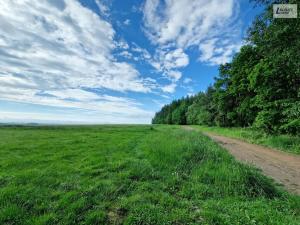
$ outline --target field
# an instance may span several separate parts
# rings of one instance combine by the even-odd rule
[[[257,170],[239,163],[223,149],[199,132],[185,130],[177,126],[155,125],[157,126],[81,126],[17,127],[9,126],[0,128],[0,224],[167,224],[299,224],[300,216],[300,197],[288,194]]]
[[[217,134],[230,137],[241,139],[248,142],[266,146],[269,147],[274,148],[279,150],[296,154],[300,154],[300,136],[284,135],[277,135],[267,134],[260,130],[252,128],[240,128],[236,127],[236,128],[232,127],[228,128],[219,127],[197,126],[192,126],[202,131],[207,132],[211,132]]]

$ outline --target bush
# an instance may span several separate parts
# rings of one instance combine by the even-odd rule
[[[294,134],[295,135],[299,135],[300,133],[300,119],[296,119],[280,127],[280,131],[286,133]]]

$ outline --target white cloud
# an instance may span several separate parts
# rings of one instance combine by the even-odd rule
[[[103,3],[103,2],[99,0],[95,0],[96,5],[97,5],[99,10],[102,15],[107,16],[109,15],[109,10],[108,6]]]
[[[146,50],[147,49],[142,48],[136,44],[134,43],[133,42],[133,46],[131,50],[134,52],[139,54],[141,59],[144,60],[148,60],[152,58],[151,54]]]
[[[242,45],[241,43],[231,44],[223,44],[222,40],[219,43],[217,39],[212,39],[207,41],[200,44],[199,48],[202,53],[202,55],[198,59],[202,62],[208,62],[213,65],[218,64],[223,64],[230,61],[234,53],[239,51],[239,50]]]
[[[165,52],[162,53],[160,59],[161,57],[162,63],[162,67],[166,69],[171,69],[184,67],[188,65],[189,63],[189,59],[187,55],[187,54],[184,53],[182,49],[176,49],[176,50]]]
[[[172,83],[168,85],[166,85],[160,88],[164,91],[162,92],[173,93],[174,93],[177,85],[175,84],[177,83]]]
[[[111,113],[105,114],[103,113],[99,113],[99,111],[83,110],[72,112],[68,110],[62,110],[58,112],[39,113],[37,112],[20,112],[5,110],[0,111],[0,122],[7,123],[5,122],[24,123],[30,123],[34,122],[38,123],[65,124],[146,124],[150,123],[152,114],[147,113],[142,115],[141,114],[137,115],[134,114],[126,116],[118,114]]]
[[[184,84],[188,84],[192,82],[192,79],[188,77],[186,77],[183,81]]]
[[[131,21],[128,19],[127,19],[122,23],[127,26],[130,25]]]
[[[126,50],[130,48],[129,47],[128,43],[124,40],[119,40],[121,41],[117,41],[114,43],[117,48],[124,49]]]
[[[0,100],[5,100],[9,99],[10,101],[22,103],[29,103],[41,105],[66,108],[83,110],[86,113],[74,114],[73,119],[69,118],[63,113],[47,119],[48,120],[57,120],[59,117],[61,121],[71,122],[69,121],[77,122],[91,121],[94,116],[94,122],[105,123],[129,123],[149,123],[154,113],[153,112],[144,110],[140,108],[140,104],[129,98],[117,97],[106,95],[101,95],[79,89],[50,90],[48,91],[38,91],[33,89],[11,88],[8,87],[0,89]],[[18,118],[13,117],[11,113],[4,113],[4,111],[0,115],[0,120],[13,121]],[[31,117],[31,119],[37,119],[45,120],[45,113],[36,113],[37,117]],[[30,119],[25,116],[25,117],[21,114],[17,114],[19,119]],[[92,118],[88,118],[87,114],[89,111],[92,115]],[[134,118],[137,118],[136,122],[134,122]],[[79,118],[77,120],[75,115]]]
[[[196,94],[193,92],[189,92],[187,95],[190,97],[194,96]]]
[[[68,87],[73,88],[83,87],[104,88],[120,91],[128,91],[147,92],[151,90],[143,85],[143,81],[138,71],[131,65],[121,62],[117,62],[114,58],[111,52],[115,47],[113,39],[115,32],[111,25],[105,21],[88,9],[83,7],[79,2],[73,0],[65,2],[63,10],[55,6],[54,3],[26,0],[22,2],[14,0],[2,3],[0,10],[1,22],[0,39],[6,44],[1,48],[0,59],[0,70],[13,75],[20,74],[24,75],[24,79],[39,86],[43,84],[41,89],[50,88]]]
[[[116,48],[128,49],[129,45],[125,41],[115,42],[115,31],[110,23],[101,18],[89,9],[84,7],[77,0],[59,1],[46,0],[42,1],[38,0],[12,0],[0,2],[0,99],[5,100],[16,101],[53,106],[57,105],[62,106],[96,110],[100,107],[102,111],[104,110],[135,112],[145,115],[145,111],[139,109],[137,105],[132,105],[132,102],[120,102],[115,99],[108,104],[104,98],[96,94],[83,89],[104,88],[119,91],[150,92],[154,85],[149,80],[142,78],[139,72],[131,65],[117,60],[113,55],[112,51]],[[108,13],[108,8],[99,1],[95,1],[101,11]]]
[[[119,55],[124,57],[130,59],[133,57],[132,53],[131,53],[127,51],[122,51]]]
[[[152,57],[149,61],[149,62],[158,72],[162,72],[169,80],[173,81],[177,81],[181,78],[182,74],[178,69],[182,68],[188,65],[189,63],[189,59],[188,54],[184,53],[182,49],[168,50],[161,49],[157,49],[156,54],[152,60]]]
[[[170,70],[172,71],[168,71],[167,74],[168,77],[175,81],[177,81],[182,77],[182,73],[178,71],[176,71]]]
[[[234,0],[213,0],[209,1],[203,0],[166,0],[164,5],[158,0],[147,0],[144,7],[144,22],[146,29],[146,33],[152,42],[159,45],[162,48],[173,48],[185,50],[192,46],[198,47],[200,51],[200,57],[201,61],[213,64],[218,64],[230,60],[231,55],[237,50],[234,48],[229,45],[239,46],[240,42],[239,24],[236,20],[236,15],[239,9],[238,1]],[[224,51],[217,53],[203,50],[205,43],[210,45],[205,47],[215,49],[222,40]],[[208,54],[212,54],[208,58]]]

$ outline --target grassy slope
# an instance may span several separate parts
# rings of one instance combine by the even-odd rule
[[[268,179],[252,168],[238,163],[229,154],[207,138],[194,131],[188,131],[172,126],[155,126],[153,130],[148,126],[95,126],[93,127],[38,127],[0,128],[0,224],[142,224],[285,224],[296,224],[299,219],[300,198],[281,191]]]
[[[268,135],[261,131],[250,128],[229,128],[217,127],[197,126],[192,126],[199,129],[200,131],[216,133],[221,135],[241,139],[253,143],[262,145],[284,151],[296,154],[300,154],[300,137],[287,135]]]

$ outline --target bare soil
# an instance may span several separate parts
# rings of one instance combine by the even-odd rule
[[[223,147],[229,151],[237,160],[250,164],[262,170],[263,173],[268,176],[273,178],[277,182],[285,187],[289,191],[296,194],[300,195],[300,156],[287,153],[254,144],[247,143],[243,141],[236,139],[222,136],[210,133],[203,133],[218,143]]]

